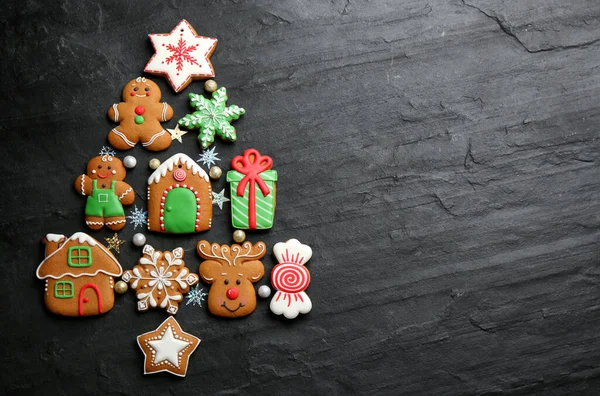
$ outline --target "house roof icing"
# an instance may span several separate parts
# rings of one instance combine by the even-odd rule
[[[209,180],[207,173],[195,162],[188,155],[181,153],[179,153],[174,155],[160,165],[151,175],[148,180],[148,184],[157,183],[159,182],[161,178],[166,176],[167,171],[173,171],[176,165],[180,165],[185,166],[187,170],[191,170],[193,176],[194,175],[199,174],[207,183]]]

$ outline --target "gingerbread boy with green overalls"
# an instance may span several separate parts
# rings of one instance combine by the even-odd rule
[[[74,186],[77,192],[84,196],[88,196],[85,210],[86,224],[90,229],[98,230],[105,226],[111,230],[118,231],[125,227],[126,221],[123,205],[132,205],[135,199],[133,188],[123,181],[126,176],[126,170],[121,160],[110,155],[103,155],[92,158],[87,165],[87,174],[80,175],[75,181]]]

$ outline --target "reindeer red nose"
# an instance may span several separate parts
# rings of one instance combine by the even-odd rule
[[[239,293],[238,289],[236,288],[229,288],[226,292],[227,299],[234,300],[238,297]]]

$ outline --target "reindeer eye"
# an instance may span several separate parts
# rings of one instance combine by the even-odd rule
[[[224,282],[225,285],[228,285],[229,284],[229,280],[227,279],[225,279]]]
[[[239,285],[241,284],[241,280],[239,278],[237,281],[236,279],[236,284]]]

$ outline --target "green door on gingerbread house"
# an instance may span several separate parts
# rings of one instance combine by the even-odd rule
[[[168,192],[165,200],[164,211],[164,222],[165,232],[172,233],[190,233],[195,232],[197,210],[196,195],[188,188],[175,188]]]

